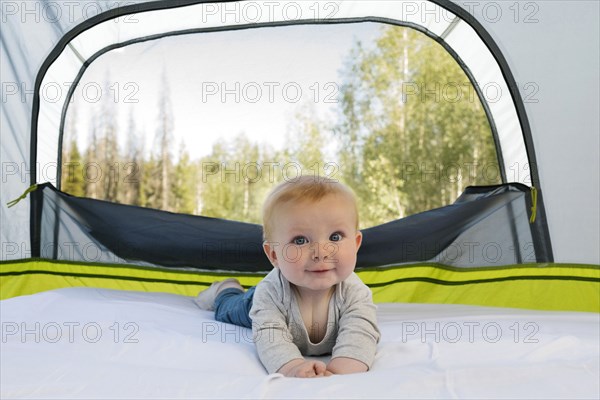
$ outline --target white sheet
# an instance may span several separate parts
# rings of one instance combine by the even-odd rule
[[[0,301],[2,329],[0,377],[0,398],[372,398],[600,398],[600,315],[595,313],[549,312],[451,305],[401,304],[379,304],[378,312],[382,338],[373,368],[369,373],[314,379],[285,378],[278,374],[267,375],[257,357],[250,330],[216,322],[211,313],[198,309],[189,297],[168,294],[131,292],[84,288],[69,288]]]

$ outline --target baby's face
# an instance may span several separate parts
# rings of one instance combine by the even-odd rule
[[[288,203],[278,206],[273,215],[274,227],[271,240],[265,244],[265,251],[275,267],[280,269],[286,279],[297,287],[301,294],[316,294],[323,291],[327,291],[333,286],[347,278],[354,270],[356,263],[356,256],[363,236],[356,228],[356,219],[354,206],[350,199],[342,195],[329,195],[316,202],[308,201]]]

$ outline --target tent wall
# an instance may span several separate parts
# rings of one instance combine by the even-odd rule
[[[544,192],[544,201],[555,261],[600,263],[600,188],[599,170],[600,129],[599,118],[600,100],[599,63],[600,33],[599,29],[600,1],[551,1],[530,2],[456,2],[472,13],[494,39],[505,56],[521,92],[531,127],[540,179]],[[494,12],[499,6],[504,16],[497,18]],[[514,5],[520,10],[515,23]]]
[[[262,228],[258,225],[223,219],[172,213],[159,210],[71,196],[57,190],[49,184],[39,185],[32,196],[38,214],[35,220],[40,229],[35,252],[45,259],[122,264],[133,264],[151,267],[206,271],[267,272],[273,268],[262,250]],[[527,186],[518,183],[492,186],[468,187],[454,204],[420,213],[363,230],[363,244],[358,253],[356,267],[360,269],[419,262],[431,262],[459,268],[496,267],[517,264],[551,261],[544,242],[534,231],[531,192]],[[272,243],[272,246],[288,246],[282,243]]]
[[[37,167],[41,176],[55,174],[56,165],[30,165],[30,136],[35,82],[38,71],[51,50],[72,24],[61,20],[49,24],[42,16],[42,2],[2,2],[0,8],[2,29],[0,35],[0,69],[2,88],[2,100],[0,104],[0,122],[1,126],[0,159],[2,174],[0,197],[0,227],[1,259],[17,259],[31,256],[29,216],[30,210],[29,198],[25,198],[9,210],[7,206],[8,202],[20,196],[30,184],[31,174]]]
[[[541,1],[524,3],[482,2],[455,2],[469,12],[489,33],[504,55],[521,92],[531,127],[537,165],[544,193],[548,222],[556,262],[600,263],[600,251],[597,244],[600,240],[600,195],[598,173],[600,166],[598,153],[600,124],[597,110],[600,106],[598,88],[599,32],[598,23],[599,3],[595,1]],[[2,137],[0,154],[2,169],[0,219],[1,259],[18,259],[30,256],[29,203],[26,199],[8,211],[6,203],[20,195],[29,185],[32,170],[37,170],[37,182],[49,181],[56,173],[51,162],[33,166],[29,162],[31,120],[34,110],[32,92],[37,74],[47,57],[63,35],[84,20],[110,8],[135,3],[131,1],[123,2],[79,1],[69,2],[2,2],[1,67],[2,94],[1,111]],[[515,165],[517,176],[511,179],[509,166],[507,181],[523,181],[528,165]],[[48,117],[45,113],[57,111],[50,108],[40,115],[41,121]],[[502,15],[494,14],[499,8]]]

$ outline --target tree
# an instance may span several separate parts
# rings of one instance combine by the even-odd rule
[[[202,158],[199,165],[201,214],[207,216],[245,221],[255,223],[261,223],[262,203],[267,192],[278,179],[271,166],[278,164],[280,159],[267,145],[260,146],[249,140],[245,134],[241,133],[232,140],[218,140],[213,145],[211,154]]]
[[[160,174],[160,178],[153,183],[153,187],[157,202],[155,205],[162,210],[171,210],[170,206],[169,195],[170,185],[169,181],[172,168],[171,146],[173,133],[173,116],[168,84],[166,73],[163,68],[161,95],[158,106],[158,127],[155,138],[155,147],[158,151],[156,159],[158,170]]]
[[[102,98],[100,116],[101,135],[100,137],[101,145],[100,164],[102,169],[103,191],[101,198],[109,201],[118,202],[121,183],[121,167],[117,137],[117,132],[118,110],[115,106],[114,100],[109,96],[110,90],[109,82],[110,78],[107,73],[104,86],[104,92],[105,94]]]
[[[89,140],[88,146],[85,152],[83,173],[84,179],[84,189],[86,197],[95,198],[99,198],[99,183],[102,178],[102,169],[98,161],[100,152],[98,144],[97,125],[97,120],[94,115],[90,123]]]
[[[171,190],[172,208],[175,212],[191,214],[195,212],[197,203],[196,198],[197,173],[194,165],[190,160],[189,155],[185,149],[185,145],[182,140],[179,153],[179,159],[174,168],[173,178],[171,181]]]
[[[202,206],[200,213],[206,216],[221,218],[228,218],[229,213],[233,211],[233,194],[223,177],[223,167],[226,163],[228,151],[228,143],[221,139],[217,141],[213,144],[211,154],[202,158],[199,164],[200,176],[201,174],[200,183],[201,187],[200,192]]]
[[[289,156],[288,162],[297,162],[304,174],[324,175],[323,169],[325,161],[325,156],[324,149],[329,142],[324,131],[324,124],[319,118],[313,105],[307,102],[297,111],[287,133],[288,141],[287,152]]]
[[[122,185],[123,189],[120,193],[120,201],[126,204],[139,205],[144,204],[142,172],[143,164],[144,138],[140,139],[137,131],[134,114],[130,109],[127,136],[127,146],[123,160],[122,170],[124,174],[122,181]]]
[[[439,44],[417,31],[406,28],[388,26],[384,28],[372,47],[366,48],[360,43],[356,44],[343,73],[344,84],[341,89],[341,118],[336,131],[344,149],[349,149],[342,157],[344,176],[357,193],[364,208],[362,217],[366,225],[373,225],[451,203],[469,184],[481,182],[481,176],[468,180],[463,177],[463,172],[468,165],[477,165],[484,161],[489,164],[491,155],[495,154],[489,123],[467,77],[453,58]]]
[[[77,144],[77,130],[76,126],[77,116],[77,109],[74,104],[68,114],[66,127],[64,132],[63,141],[61,171],[61,190],[72,195],[81,197],[85,195],[85,183],[83,177],[83,165],[84,161]]]
[[[61,190],[72,195],[80,197],[85,196],[85,189],[83,175],[83,158],[80,153],[75,139],[73,139],[68,148],[69,149],[65,156],[63,156],[61,184]]]

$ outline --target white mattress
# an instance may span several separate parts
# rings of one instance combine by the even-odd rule
[[[600,313],[549,312],[467,306],[419,304],[378,304],[378,314],[382,337],[373,368],[368,373],[313,379],[286,378],[278,374],[267,375],[256,354],[250,330],[215,322],[212,313],[198,309],[189,297],[158,293],[144,293],[85,288],[70,288],[19,297],[0,302],[2,337],[0,356],[1,398],[281,398],[600,398]]]

